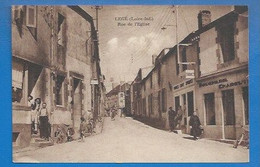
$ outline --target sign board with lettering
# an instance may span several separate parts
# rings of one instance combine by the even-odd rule
[[[90,84],[93,85],[98,85],[98,80],[96,79],[92,79],[94,80],[91,80]]]
[[[186,78],[187,79],[191,79],[195,78],[194,70],[187,70],[185,71],[186,75],[185,74]]]

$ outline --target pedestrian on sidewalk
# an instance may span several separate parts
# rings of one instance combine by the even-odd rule
[[[171,108],[173,107],[169,107],[168,116],[170,128],[171,133],[174,129],[174,121],[176,114],[176,112]]]
[[[86,132],[87,124],[84,117],[81,117],[80,120],[81,120],[80,127],[80,138],[82,142],[84,142],[85,132]]]
[[[40,127],[40,137],[46,139],[44,140],[49,140],[49,127],[48,114],[47,107],[46,109],[47,104],[45,103],[43,103],[39,113]]]
[[[201,125],[198,115],[197,117],[197,113],[198,112],[194,111],[192,117],[191,115],[189,123],[191,130],[191,135],[193,136],[194,140],[197,140],[198,138],[201,134]]]

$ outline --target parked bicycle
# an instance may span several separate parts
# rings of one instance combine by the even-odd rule
[[[242,141],[244,141],[244,142],[248,149],[249,149],[249,128],[247,128],[243,126],[242,127],[242,133],[239,137],[234,143],[233,148],[237,148],[240,144],[241,146]]]

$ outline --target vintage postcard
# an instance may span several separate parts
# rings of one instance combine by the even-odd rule
[[[248,68],[249,50],[248,7],[232,5],[228,6],[149,5],[77,6],[53,6],[13,5],[12,10],[11,26],[12,40],[12,154],[14,163],[66,163],[70,162],[81,163],[127,163],[131,162],[186,163],[242,163],[249,162],[249,78]]]

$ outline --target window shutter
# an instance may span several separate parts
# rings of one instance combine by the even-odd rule
[[[36,6],[27,6],[26,9],[26,26],[36,28]]]

